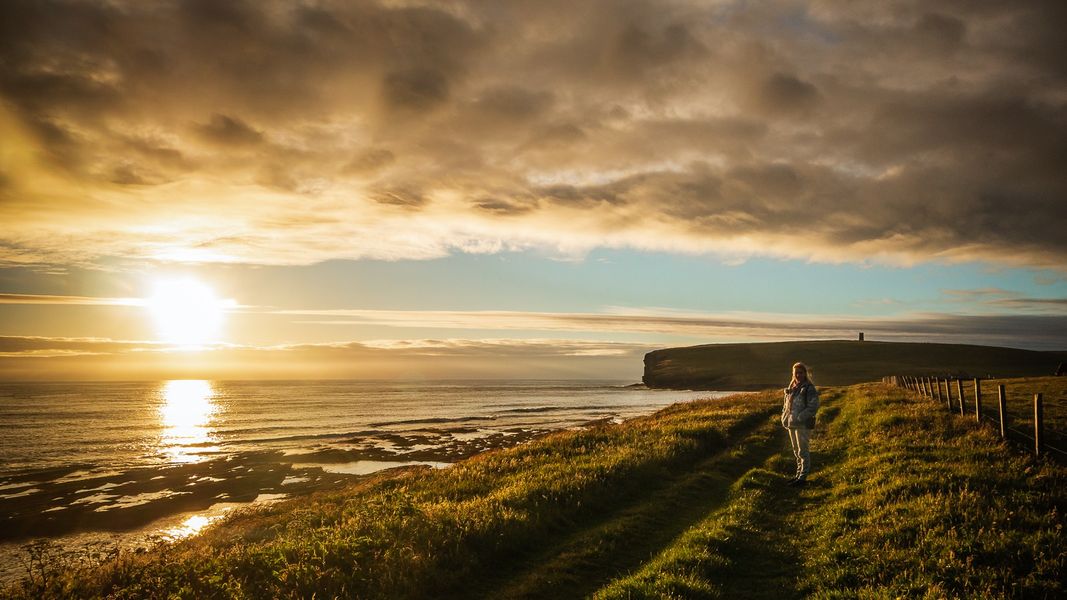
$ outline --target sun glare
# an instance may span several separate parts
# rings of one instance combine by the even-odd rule
[[[204,454],[218,449],[211,444],[214,440],[213,431],[210,424],[219,408],[214,401],[215,392],[210,382],[202,380],[172,380],[164,383],[160,389],[161,403],[159,407],[160,421],[163,429],[160,441],[160,449],[172,462],[183,463],[198,462],[204,458]]]
[[[183,346],[196,346],[219,340],[226,307],[233,305],[233,301],[225,301],[218,299],[212,289],[204,284],[193,279],[158,280],[154,286],[153,296],[146,299],[146,305],[153,318],[158,336],[161,341]]]

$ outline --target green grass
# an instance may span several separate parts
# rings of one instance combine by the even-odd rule
[[[1034,405],[1033,399],[1036,393],[1042,393],[1045,442],[1067,451],[1067,377],[1042,377],[983,379],[979,384],[981,393],[983,414],[999,422],[998,397],[998,385],[1005,385],[1005,401],[1008,425],[1033,437]],[[973,419],[975,410],[974,395],[975,386],[973,378],[961,381],[966,414]],[[954,410],[958,410],[959,394],[955,382],[952,382],[952,394]],[[942,400],[944,400],[944,387],[942,383]]]
[[[143,554],[126,554],[104,563],[48,572],[6,593],[15,597],[360,598],[642,598],[1063,597],[1064,565],[1062,521],[1067,468],[1037,460],[1000,443],[992,432],[952,415],[936,403],[900,389],[872,384],[826,390],[813,443],[815,470],[809,487],[799,491],[781,485],[792,466],[777,419],[779,398],[772,393],[674,406],[651,416],[618,425],[552,435],[513,449],[488,453],[442,471],[417,470],[239,515],[196,539]]]
[[[729,502],[683,535],[644,566],[600,590],[598,598],[830,598],[1063,597],[1062,579],[1067,572],[1062,524],[1067,474],[1061,465],[1037,463],[1001,444],[988,428],[975,428],[927,401],[881,385],[855,386],[827,403],[837,413],[816,438],[816,471],[809,486],[796,494],[780,486],[773,473],[782,467],[752,470],[735,485]]]
[[[754,390],[785,386],[790,378],[789,364],[801,360],[811,366],[817,385],[841,386],[880,380],[884,376],[896,374],[942,376],[950,374],[989,377],[1014,377],[1052,375],[1060,362],[1067,362],[1067,352],[1044,352],[985,346],[951,344],[838,341],[719,344],[657,350],[645,355],[644,382],[651,387],[664,388],[729,390]]]

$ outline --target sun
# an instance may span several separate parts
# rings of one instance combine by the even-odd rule
[[[159,340],[181,346],[198,346],[219,340],[226,309],[234,304],[232,300],[219,300],[211,288],[199,281],[189,278],[160,280],[155,282],[153,294],[145,300],[145,305],[152,316]]]

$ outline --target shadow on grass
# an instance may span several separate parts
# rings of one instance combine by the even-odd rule
[[[469,589],[456,597],[515,598],[585,598],[606,583],[637,568],[670,544],[679,535],[722,505],[727,500],[732,483],[753,467],[761,464],[778,451],[774,422],[765,416],[730,446],[695,465],[686,472],[664,481],[664,485],[653,490],[632,504],[623,506],[575,530],[558,543],[525,561],[522,568],[499,573],[476,591]]]
[[[841,408],[832,404],[841,394],[830,392],[825,402],[829,404],[819,411],[819,425],[812,438],[812,456],[813,471],[806,486],[800,488],[787,486],[787,475],[766,481],[767,500],[755,523],[730,526],[722,540],[708,549],[722,556],[730,566],[727,575],[719,579],[722,597],[782,600],[805,597],[798,585],[802,572],[803,554],[807,549],[801,546],[802,538],[789,516],[807,509],[830,490],[830,484],[819,472],[820,467],[840,458],[840,449],[820,447],[820,437],[825,437],[827,428],[835,421]],[[767,460],[767,467],[776,473],[785,473],[793,468],[793,457],[787,438],[781,445],[781,456]]]

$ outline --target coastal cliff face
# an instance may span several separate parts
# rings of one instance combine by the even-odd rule
[[[656,350],[645,355],[643,381],[649,388],[731,391],[758,390],[785,386],[789,382],[791,365],[799,360],[808,364],[818,385],[848,385],[877,380],[886,375],[898,374],[973,377],[1014,377],[1052,375],[1060,362],[1067,360],[1067,351],[1047,352],[974,345],[859,341],[811,341],[743,344],[718,344]]]

